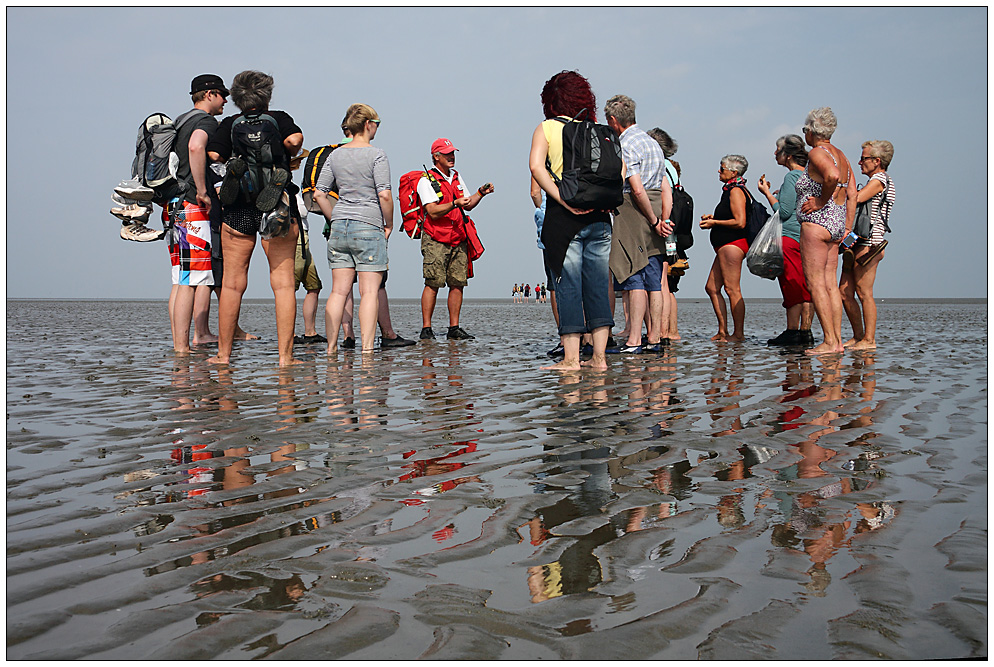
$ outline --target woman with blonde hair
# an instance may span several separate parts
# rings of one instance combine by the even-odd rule
[[[326,219],[331,223],[327,254],[332,274],[332,292],[326,303],[326,330],[329,334],[328,354],[337,354],[338,331],[342,321],[344,305],[357,275],[361,299],[359,314],[363,354],[373,353],[378,309],[378,295],[383,273],[388,269],[387,242],[393,228],[393,204],[389,163],[385,151],[371,145],[381,121],[375,110],[367,104],[353,104],[348,108],[344,124],[351,133],[353,140],[333,151],[326,161],[318,178],[314,197]],[[336,182],[339,199],[334,205],[329,199],[328,194]]]
[[[868,202],[871,224],[870,237],[856,242],[851,262],[844,261],[839,285],[845,310],[853,331],[853,338],[845,343],[843,347],[857,350],[876,348],[875,339],[877,311],[873,293],[873,289],[877,268],[884,255],[885,240],[884,233],[890,231],[887,220],[896,197],[893,182],[887,172],[894,153],[892,143],[884,140],[864,141],[859,162],[862,173],[870,178],[858,192],[856,200],[859,205]]]
[[[795,185],[801,229],[800,243],[803,272],[825,338],[821,344],[804,352],[810,355],[843,352],[841,336],[842,300],[836,279],[840,244],[852,229],[856,210],[856,184],[849,161],[840,149],[830,143],[837,126],[836,116],[828,106],[810,111],[803,127],[804,140],[811,148],[808,154],[809,162]]]

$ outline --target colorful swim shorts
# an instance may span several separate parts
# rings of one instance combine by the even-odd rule
[[[172,265],[172,283],[176,285],[187,285],[194,286],[214,284],[211,262],[211,236],[209,219],[205,210],[196,204],[185,201],[169,203],[164,214],[164,219],[169,221],[170,228],[166,236]]]

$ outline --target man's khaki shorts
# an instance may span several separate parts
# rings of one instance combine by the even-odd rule
[[[322,287],[310,250],[307,232],[301,228],[301,235],[297,242],[294,268],[295,286],[295,292],[303,282],[306,291],[320,291]]]
[[[438,242],[430,238],[426,233],[421,236],[421,247],[423,258],[423,272],[426,285],[435,289],[439,289],[446,285],[450,287],[465,287],[468,283],[468,244],[465,240],[457,246],[452,246]]]

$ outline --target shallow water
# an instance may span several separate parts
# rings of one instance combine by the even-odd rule
[[[467,300],[462,323],[478,340],[430,343],[363,356],[345,351],[331,362],[317,347],[296,352],[307,363],[279,373],[270,303],[246,302],[241,323],[267,340],[238,344],[230,369],[208,368],[205,350],[183,360],[172,357],[164,302],[7,302],[7,659],[249,659],[253,658],[448,659],[767,659],[958,658],[987,655],[987,305],[956,303],[882,303],[877,351],[823,362],[763,345],[784,326],[779,304],[748,302],[746,343],[712,344],[713,316],[705,302],[680,302],[681,342],[659,357],[612,358],[607,373],[560,374],[539,370],[555,341],[548,306]],[[411,338],[421,326],[417,303],[397,300],[391,307],[396,330]]]

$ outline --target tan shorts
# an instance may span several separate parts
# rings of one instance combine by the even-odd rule
[[[465,240],[457,246],[452,246],[438,242],[430,238],[426,233],[421,236],[421,247],[423,258],[423,273],[426,286],[438,289],[446,285],[450,287],[465,287],[468,283],[468,244]]]
[[[301,228],[301,234],[296,247],[296,251],[294,268],[295,286],[295,292],[303,282],[306,291],[321,291],[322,285],[310,252],[309,243],[307,232]]]

